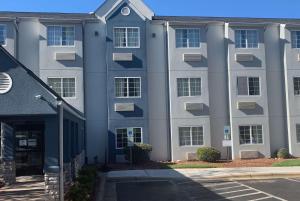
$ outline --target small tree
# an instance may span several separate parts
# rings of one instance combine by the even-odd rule
[[[199,148],[197,151],[197,155],[199,160],[207,162],[217,162],[219,159],[220,161],[221,155],[220,151],[217,150],[211,147],[205,147],[203,148]]]

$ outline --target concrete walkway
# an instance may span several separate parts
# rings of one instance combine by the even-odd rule
[[[112,171],[107,174],[107,179],[135,178],[187,178],[196,177],[199,179],[238,179],[261,178],[267,178],[272,177],[270,178],[293,177],[300,177],[300,167],[253,167],[249,168],[221,168],[199,169],[174,169],[146,170],[138,170],[116,171]]]
[[[1,188],[0,189],[0,201],[29,201],[27,200],[34,201],[43,201],[48,200],[45,195],[44,185],[44,181],[43,176],[35,176],[31,177],[17,177],[17,182],[13,185]]]

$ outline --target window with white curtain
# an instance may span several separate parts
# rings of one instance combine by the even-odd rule
[[[73,26],[69,26],[53,25],[49,25],[51,26],[47,26],[47,42],[48,46],[74,46],[75,36],[75,27]]]
[[[177,29],[175,30],[176,34],[176,47],[179,48],[199,48],[200,46],[200,29],[192,28],[188,28],[190,29]]]
[[[235,44],[236,48],[258,48],[258,30],[252,30],[248,29],[250,30],[235,30]]]
[[[116,77],[115,80],[115,96],[118,98],[137,98],[141,97],[141,78],[139,77]]]
[[[75,92],[76,90],[75,82],[75,78],[48,78],[48,85],[57,93],[62,97],[67,98],[74,98],[76,94]]]
[[[118,27],[114,28],[114,47],[117,48],[139,48],[140,46],[140,29],[137,27]]]
[[[177,78],[177,85],[178,97],[185,96],[200,96],[201,94],[201,78]]]

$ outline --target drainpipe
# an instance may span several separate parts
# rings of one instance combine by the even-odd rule
[[[64,178],[63,161],[63,117],[63,112],[64,106],[62,101],[59,101],[57,105],[59,106],[59,168],[59,187],[60,201],[64,201]]]

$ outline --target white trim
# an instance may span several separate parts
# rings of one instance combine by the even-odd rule
[[[3,47],[7,46],[7,25],[5,24],[0,24],[0,26],[3,26],[4,28],[4,44],[2,44],[2,48]]]
[[[50,25],[50,24],[46,26],[46,32],[47,38],[46,36],[47,42],[47,47],[75,47],[76,45],[75,46],[76,40],[76,27],[75,25],[71,25],[57,24],[52,24]],[[61,32],[62,31],[62,27],[73,27],[74,31],[74,44],[72,45],[62,45],[62,38],[60,39],[60,43],[61,45],[49,45],[48,42],[48,27],[52,27],[50,26],[55,27],[56,26],[61,28]]]
[[[127,99],[131,98],[134,99],[134,98],[138,99],[142,98],[142,82],[141,84],[142,80],[141,77],[114,77],[114,97],[120,99]],[[117,97],[116,94],[116,79],[127,79],[127,96],[125,97]],[[140,90],[139,92],[140,96],[129,96],[129,79],[139,79],[140,81]]]
[[[204,130],[204,125],[194,125],[192,126],[178,126],[177,131],[178,129],[178,140],[179,144],[178,142],[179,147],[201,147],[205,146],[205,140],[203,139],[205,139],[204,135],[205,137]],[[180,145],[180,134],[179,132],[180,128],[189,128],[190,130],[189,135],[190,133],[190,143],[191,141],[190,145]],[[192,130],[192,128],[199,128],[201,127],[202,129],[202,140],[203,144],[201,145],[193,145]]]
[[[140,27],[113,27],[113,44],[114,48],[119,49],[139,49],[140,47],[141,40]],[[117,47],[115,43],[115,29],[125,29],[126,46],[124,47],[120,46],[122,47]],[[131,29],[129,28],[134,29],[138,29],[138,46],[129,47],[128,44],[128,29]]]
[[[236,49],[258,49],[260,48],[259,41],[260,38],[259,33],[259,29],[248,29],[250,28],[244,29],[240,29],[240,28],[238,29],[234,29],[234,41],[235,47]],[[246,37],[246,46],[245,48],[241,47],[236,47],[237,42],[236,39],[236,31],[249,31],[247,30],[252,31],[250,30],[258,32],[257,33],[257,47],[251,47],[249,48],[248,45],[248,40]]]
[[[7,88],[3,90],[0,91],[0,95],[2,95],[8,93],[11,89],[13,85],[13,81],[10,75],[4,72],[0,72],[0,76],[1,74],[7,79],[8,79],[9,84]]]
[[[60,96],[65,99],[77,99],[77,81],[76,76],[74,77],[55,77],[49,76],[51,77],[47,77],[47,85],[51,88],[52,88],[49,84],[48,79],[61,79],[61,92]],[[63,79],[74,79],[75,89],[75,96],[73,97],[67,97],[63,96]]]
[[[141,129],[141,144],[145,143],[144,142],[143,137],[143,127],[124,127],[120,128],[115,128],[115,134],[114,132],[115,136],[115,149],[118,150],[122,150],[126,147],[118,148],[117,143],[117,130],[122,129],[126,129],[126,131],[127,133],[129,128],[137,129],[135,128]]]
[[[174,36],[175,40],[175,48],[178,49],[201,49],[201,28],[196,28],[198,27],[193,28],[189,27],[190,28],[175,28],[175,38]],[[199,47],[189,47],[189,40],[187,37],[187,47],[177,47],[177,43],[176,30],[191,30],[189,29],[194,29],[199,30]]]
[[[255,124],[244,124],[238,125],[239,143],[240,146],[259,145],[265,145],[264,134],[264,128],[262,124],[257,124],[253,123]],[[245,143],[247,144],[241,144],[240,139],[240,127],[250,127],[250,134],[249,132],[250,138],[250,142],[249,144]],[[255,126],[261,126],[262,128],[262,143],[253,143],[252,132],[252,127]]]

